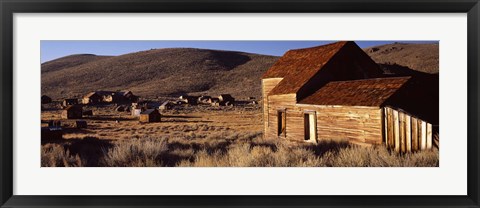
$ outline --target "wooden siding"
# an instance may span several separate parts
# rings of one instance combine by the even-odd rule
[[[384,122],[386,123],[385,130],[385,143],[387,147],[393,149],[397,152],[405,153],[409,152],[413,152],[421,150],[431,149],[433,145],[432,144],[432,124],[426,122],[414,116],[408,114],[402,111],[397,110],[389,107],[385,107],[383,111],[384,113]]]
[[[304,114],[313,111],[316,113],[316,126],[317,140],[348,140],[354,143],[369,144],[382,144],[382,131],[383,123],[381,109],[377,107],[334,106],[323,106],[296,104],[296,97],[294,93],[289,95],[273,95],[268,97],[268,113],[267,124],[264,137],[278,139],[285,138],[289,140],[305,141],[305,121]],[[278,110],[286,112],[286,137],[278,137]]]
[[[269,79],[263,79],[262,82],[262,96],[263,112],[264,132],[267,132],[267,128],[269,123],[268,121],[269,119],[268,114],[268,93],[283,79],[281,78],[271,78]],[[266,135],[265,133],[264,136]]]

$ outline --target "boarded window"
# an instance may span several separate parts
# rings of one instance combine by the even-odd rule
[[[278,136],[286,136],[286,114],[285,110],[279,110],[277,115],[278,121]]]
[[[316,142],[317,138],[316,137],[316,119],[315,112],[308,112],[304,113],[304,140],[307,141],[311,141]]]

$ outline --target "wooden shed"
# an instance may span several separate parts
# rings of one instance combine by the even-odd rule
[[[99,94],[96,92],[90,92],[82,98],[82,103],[85,104],[97,104],[102,103],[103,99],[103,97]]]
[[[78,100],[73,98],[69,99],[64,99],[62,103],[62,106],[65,107],[78,104]]]
[[[163,102],[159,107],[158,106],[159,110],[168,110],[172,108],[174,104],[173,103],[169,101],[167,101]]]
[[[65,119],[81,119],[83,116],[83,110],[81,105],[71,105],[67,107],[62,111],[61,117]]]
[[[148,109],[140,113],[140,122],[144,123],[155,122],[160,122],[161,120],[161,115],[158,111],[157,109]]]
[[[290,50],[282,57],[263,75],[262,80],[264,135],[267,138],[314,142],[321,140],[347,140],[353,143],[365,145],[378,145],[393,141],[400,141],[399,146],[388,146],[401,150],[403,140],[405,144],[405,151],[412,151],[413,146],[407,147],[407,138],[413,141],[412,136],[408,137],[406,132],[412,130],[406,124],[400,123],[388,122],[390,118],[387,108],[393,111],[402,112],[409,115],[403,121],[414,118],[428,126],[428,122],[421,117],[409,112],[402,101],[411,96],[411,88],[406,87],[410,84],[410,77],[396,77],[386,78],[376,63],[353,42],[338,42],[322,46],[304,49]],[[398,136],[386,134],[392,130],[398,133]],[[426,140],[430,139],[426,133]],[[400,131],[395,131],[396,127]]]
[[[211,98],[211,96],[210,96],[203,95],[198,98],[198,103],[204,103],[204,104],[208,103]]]
[[[235,100],[234,97],[229,94],[222,94],[217,98],[221,101],[227,102],[227,101],[231,103],[234,103]]]

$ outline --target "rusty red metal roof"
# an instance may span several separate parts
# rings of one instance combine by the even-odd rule
[[[275,78],[284,78],[269,94],[282,94],[295,93],[312,77],[344,46],[348,43],[355,44],[353,41],[343,41],[315,47],[292,50],[287,51],[263,76],[262,79]]]
[[[335,81],[327,84],[311,95],[297,102],[300,104],[323,105],[357,106],[381,106],[411,78],[409,77],[394,77],[390,78],[381,78],[346,81]]]

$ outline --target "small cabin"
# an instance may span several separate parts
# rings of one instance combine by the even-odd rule
[[[222,94],[217,98],[221,101],[225,101],[225,102],[227,101],[231,103],[235,102],[235,101],[234,97],[229,94]]]
[[[83,116],[83,111],[82,106],[78,105],[71,105],[67,107],[62,111],[61,117],[64,119],[81,119]]]
[[[165,101],[165,102],[161,104],[158,108],[160,109],[158,110],[168,110],[172,108],[173,107],[173,103],[169,101]]]
[[[145,123],[156,122],[160,122],[161,120],[161,114],[159,113],[157,109],[148,109],[140,113],[140,122]]]
[[[97,104],[102,103],[103,99],[103,97],[96,92],[90,92],[82,98],[82,103],[85,104]]]
[[[208,101],[208,103],[212,104],[217,103],[221,102],[220,101],[220,99],[218,98],[210,98]]]
[[[41,97],[41,104],[45,104],[53,102],[52,101],[52,100],[49,96],[43,95]]]
[[[179,100],[186,104],[193,105],[197,105],[198,103],[198,101],[199,97],[197,96],[192,96],[184,95],[179,97]]]
[[[64,99],[62,103],[62,106],[65,107],[73,105],[77,105],[78,104],[78,100],[76,99]]]
[[[203,104],[208,103],[209,99],[211,99],[211,96],[202,95],[204,96],[200,96],[198,99],[199,104],[200,103],[205,103]]]
[[[132,108],[131,110],[131,114],[132,116],[139,117],[142,111],[142,109],[140,108]]]

